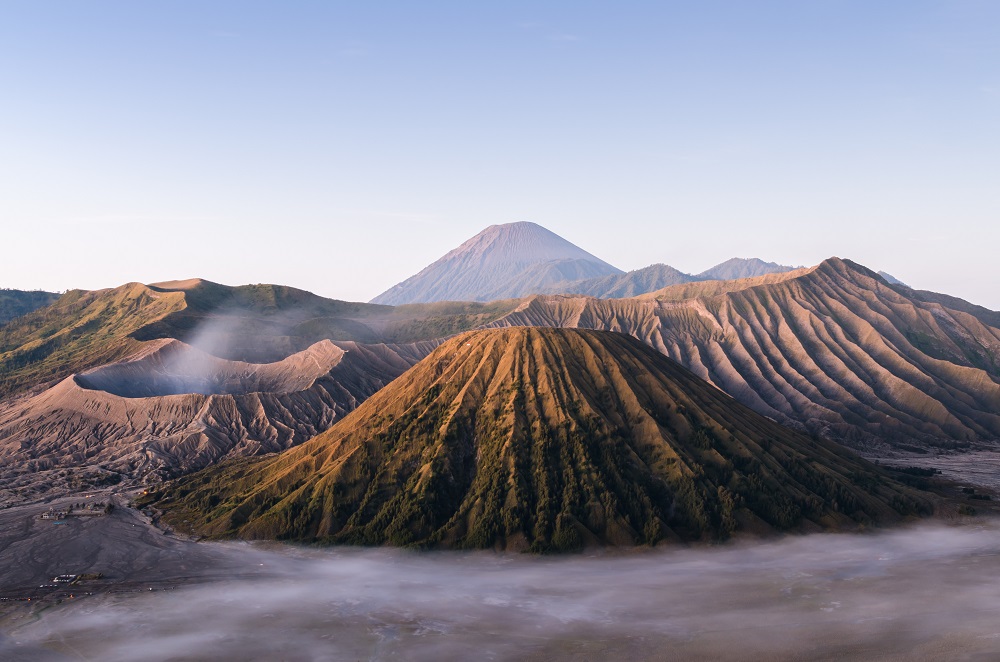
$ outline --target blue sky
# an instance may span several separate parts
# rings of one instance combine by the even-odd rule
[[[693,273],[733,256],[753,256],[799,266],[837,254],[892,273],[907,282],[1000,309],[996,255],[1000,230],[1000,1],[940,1],[421,3],[405,2],[142,2],[0,1],[0,171],[1,287],[61,289],[200,276],[225,283],[278,282],[339,298],[366,301],[490,224],[532,219],[625,270],[661,261]]]

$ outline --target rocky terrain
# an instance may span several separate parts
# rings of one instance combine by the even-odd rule
[[[131,284],[109,290],[67,293],[52,305],[22,317],[0,329],[0,465],[6,479],[0,489],[0,503],[42,497],[56,492],[121,482],[151,481],[200,468],[223,457],[280,451],[316,435],[427,354],[442,338],[495,319],[516,307],[516,302],[417,305],[395,308],[330,300],[293,288],[269,285],[229,287],[198,279],[149,285]]]
[[[389,307],[327,299],[305,291],[278,285],[225,286],[199,279],[147,285],[132,283],[108,290],[67,292],[54,303],[0,327],[0,398],[36,388],[79,372],[148,352],[147,342],[175,338],[218,358],[255,363],[273,363],[324,340],[351,341],[369,344],[431,341],[484,324],[514,309],[518,302],[435,304]]]
[[[563,551],[593,544],[632,545],[670,541],[724,539],[735,531],[839,528],[890,521],[932,511],[930,501],[840,446],[791,431],[755,413],[649,347],[623,334],[582,330],[513,328],[471,332],[450,340],[325,433],[303,445],[274,457],[223,463],[170,484],[148,497],[170,522],[204,535],[352,543]]]
[[[38,393],[15,398],[0,405],[0,468],[12,483],[20,476],[58,469],[89,466],[101,469],[100,482],[154,481],[207,466],[222,457],[277,452],[312,438],[409,368],[431,348],[418,345],[395,346],[323,341],[275,363],[258,365],[215,358],[176,340],[147,342],[144,351],[131,359],[75,374]]]
[[[88,291],[73,290],[63,295],[54,303],[15,320],[0,328],[0,397],[37,387],[42,384],[62,379],[81,370],[124,358],[138,351],[142,345],[131,335],[147,325],[185,307],[184,296],[181,292],[159,292],[145,285],[131,283],[110,290]]]
[[[443,302],[392,307],[330,300],[292,288],[269,285],[228,287],[197,279],[150,285],[133,284],[96,292],[72,292],[0,329],[0,462],[11,476],[6,489],[36,493],[26,482],[32,474],[49,487],[51,471],[88,466],[85,481],[153,480],[206,466],[218,458],[280,451],[320,433],[432,350],[443,339],[474,328],[521,326],[590,328],[628,333],[675,360],[757,412],[807,432],[835,438],[875,456],[889,447],[954,448],[1000,438],[1000,315],[956,298],[892,285],[863,266],[833,258],[813,268],[732,281],[687,282],[637,297],[603,300],[590,297],[541,295],[495,302]]]
[[[542,326],[586,328],[619,331],[637,337],[758,412],[787,424],[862,445],[885,440],[907,443],[949,443],[1000,438],[1000,334],[995,313],[952,298],[890,285],[875,273],[850,261],[833,258],[815,267],[751,279],[682,284],[637,298],[610,300],[565,296],[537,296],[524,300],[516,311],[493,322],[491,326]]]

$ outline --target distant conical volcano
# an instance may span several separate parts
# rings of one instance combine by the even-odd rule
[[[374,299],[372,303],[394,305],[441,301],[487,301],[519,297],[551,289],[552,284],[619,274],[623,272],[537,224],[525,222],[490,226],[415,275],[396,285]]]
[[[154,497],[171,521],[210,536],[466,548],[565,550],[589,544],[631,545],[673,540],[723,539],[735,531],[833,528],[889,520],[930,509],[921,497],[839,446],[789,430],[755,413],[635,339],[618,333],[562,329],[512,328],[467,333],[451,339],[324,434],[299,447],[273,457],[222,464],[171,484]]]

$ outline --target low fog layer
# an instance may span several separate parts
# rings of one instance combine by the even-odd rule
[[[392,550],[265,550],[238,544],[222,545],[242,575],[169,591],[90,598],[43,613],[38,621],[15,629],[0,645],[0,658],[38,659],[43,648],[77,658],[112,660],[190,658],[338,660],[343,659],[578,659],[582,657],[713,659],[950,659],[1000,656],[1000,524],[982,526],[928,526],[879,535],[817,535],[758,545],[592,557],[545,558],[478,554],[409,553]]]
[[[230,556],[225,566],[244,567],[239,576],[168,591],[90,598],[43,613],[39,621],[18,628],[0,643],[0,658],[38,659],[45,649],[76,658],[111,660],[189,658],[338,660],[343,659],[491,659],[608,657],[706,659],[933,659],[1000,655],[1000,524],[983,526],[928,526],[879,535],[817,535],[752,546],[646,553],[624,556],[544,558],[485,554],[412,553],[382,550],[265,550],[237,544],[219,546]]]

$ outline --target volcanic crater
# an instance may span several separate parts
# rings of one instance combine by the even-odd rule
[[[141,398],[188,394],[213,395],[241,395],[255,393],[290,394],[308,389],[321,377],[331,371],[343,358],[345,351],[328,340],[318,342],[306,349],[273,363],[251,363],[221,359],[195,347],[176,340],[169,340],[159,344],[151,351],[134,360],[111,364],[87,371],[74,376],[75,383],[84,389],[102,391],[125,398]]]

